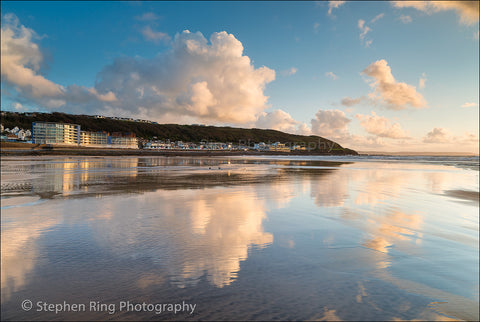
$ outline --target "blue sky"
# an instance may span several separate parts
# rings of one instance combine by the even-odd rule
[[[290,133],[317,134],[333,139],[346,146],[363,151],[421,151],[478,152],[479,46],[478,2],[409,2],[405,5],[394,2],[313,2],[31,2],[2,1],[2,110],[42,111],[129,116],[174,123],[198,123],[279,129]],[[211,43],[211,35],[218,37],[217,46]],[[346,96],[356,104],[344,104]],[[420,78],[426,81],[420,86]]]

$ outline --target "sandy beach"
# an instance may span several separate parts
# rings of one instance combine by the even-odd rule
[[[263,319],[422,320],[478,320],[478,170],[460,165],[466,160],[447,165],[428,160],[386,160],[339,157],[218,156],[212,157],[72,156],[2,156],[2,253],[2,320],[97,320],[102,319],[131,320],[165,319],[174,320]],[[89,304],[92,300],[114,310],[91,310],[51,312],[21,309],[19,304],[26,299],[39,303]],[[120,305],[126,301],[139,304],[186,303],[196,304],[194,314],[129,310]]]

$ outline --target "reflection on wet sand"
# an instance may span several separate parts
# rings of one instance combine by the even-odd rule
[[[217,305],[226,309],[255,295],[260,299],[266,295],[265,286],[275,290],[265,309],[256,315],[248,315],[251,304],[239,308],[244,318],[295,317],[287,312],[272,316],[280,302],[304,305],[300,311],[310,309],[302,319],[341,320],[357,312],[357,318],[447,318],[422,307],[410,297],[401,303],[390,302],[377,294],[380,290],[396,300],[407,298],[399,289],[430,299],[435,310],[457,317],[472,319],[479,318],[472,309],[478,302],[478,290],[475,286],[475,268],[457,268],[456,261],[471,264],[479,259],[470,257],[473,241],[478,241],[478,221],[471,214],[478,209],[478,203],[457,203],[455,199],[472,199],[474,192],[467,194],[457,186],[471,187],[475,176],[445,167],[430,167],[426,172],[422,166],[375,163],[375,165],[317,161],[210,158],[79,158],[44,158],[36,161],[2,162],[2,308],[6,302],[11,312],[19,309],[14,296],[28,290],[38,273],[40,261],[46,267],[66,258],[72,261],[71,275],[81,279],[89,272],[90,254],[81,254],[73,259],[56,245],[54,232],[65,231],[65,241],[71,232],[79,240],[85,239],[97,256],[105,256],[106,270],[114,271],[114,265],[125,263],[118,277],[133,282],[128,295],[121,293],[112,296],[134,296],[139,292],[157,292],[161,295],[185,291],[205,300],[204,307]],[[455,310],[454,305],[433,303],[439,298],[454,303],[464,311]],[[454,251],[458,259],[438,249],[446,246]],[[231,294],[236,289],[240,295],[223,299],[220,294]],[[198,318],[222,318],[217,315],[204,314]],[[55,241],[48,244],[55,249],[45,249],[45,243],[49,238]],[[197,288],[208,288],[212,295],[210,300],[204,291]],[[266,281],[254,281],[264,271]],[[302,304],[302,295],[314,297]],[[461,216],[451,215],[457,209]]]
[[[219,186],[225,186],[279,182],[283,180],[290,180],[304,171],[289,171],[289,166],[309,165],[322,166],[326,162],[302,161],[262,160],[246,160],[178,158],[137,158],[132,157],[123,159],[107,158],[59,158],[31,164],[27,163],[8,163],[2,166],[2,178],[9,179],[8,172],[42,173],[41,177],[28,178],[29,180],[2,183],[2,194],[23,192],[28,195],[33,193],[43,198],[68,197],[86,197],[90,195],[104,195],[117,193],[155,191],[157,189],[194,189]],[[335,170],[313,169],[305,174],[309,176],[322,176]],[[342,162],[335,162],[328,166],[341,166]]]
[[[87,205],[88,213],[96,215],[88,220],[97,222],[95,229],[99,230],[98,238],[108,245],[118,249],[131,249],[145,238],[144,226],[164,226],[175,232],[168,235],[168,239],[148,250],[149,255],[155,257],[155,248],[161,256],[163,251],[171,246],[175,252],[169,252],[169,267],[170,275],[177,285],[182,287],[195,282],[206,272],[211,283],[218,287],[229,285],[235,278],[240,268],[240,262],[246,260],[249,250],[254,246],[258,249],[273,243],[273,235],[263,231],[262,222],[266,217],[267,208],[287,206],[293,195],[292,187],[283,179],[293,174],[287,172],[268,169],[258,172],[258,164],[288,165],[293,162],[259,161],[249,162],[239,161],[226,163],[222,160],[168,159],[149,159],[129,158],[117,160],[105,159],[78,160],[67,159],[26,164],[9,164],[1,173],[29,169],[34,173],[41,173],[45,175],[33,179],[30,184],[1,185],[3,195],[32,194],[44,198],[70,197],[79,198],[117,193],[152,191],[139,200],[135,199],[124,205],[117,201],[111,204],[106,199],[96,199]],[[2,262],[8,265],[8,269],[2,271],[2,281],[16,272],[15,285],[23,284],[24,275],[32,270],[35,262],[33,255],[19,270],[12,263],[28,240],[33,242],[41,233],[43,229],[53,225],[48,220],[39,224],[29,223],[28,228],[9,229],[5,226],[1,237],[10,240],[2,253]],[[246,184],[260,184],[271,182],[262,192],[269,197],[260,201],[252,188],[228,191],[202,190],[197,188]],[[142,217],[129,215],[149,205],[160,217]],[[168,166],[203,167],[190,173],[175,173],[176,169],[165,168]],[[144,286],[151,280],[156,281],[162,277],[142,278],[139,284]],[[1,289],[8,293],[12,287],[6,281]],[[176,192],[178,188],[195,188],[195,191]],[[70,209],[65,209],[64,214],[75,216]],[[186,218],[190,221],[188,230],[184,230]],[[138,227],[122,232],[123,227]],[[255,162],[255,167],[244,167]],[[35,250],[32,244],[29,251]]]
[[[388,253],[388,248],[396,243],[400,241],[412,241],[418,244],[421,242],[422,234],[419,233],[422,222],[422,216],[415,214],[405,214],[399,211],[395,211],[381,216],[372,216],[366,221],[367,225],[366,231],[373,237],[366,240],[363,245],[368,248],[384,253]]]
[[[240,262],[246,260],[248,256],[248,252],[252,247],[263,248],[273,242],[273,237],[271,233],[264,232],[262,222],[266,217],[265,209],[263,203],[258,201],[252,191],[234,190],[223,192],[201,190],[184,194],[179,198],[178,194],[168,191],[155,193],[151,204],[155,204],[156,200],[162,200],[169,205],[162,208],[168,227],[180,227],[186,220],[190,229],[176,229],[169,242],[175,250],[169,259],[169,270],[177,286],[184,287],[190,283],[195,283],[206,271],[208,280],[217,287],[223,287],[230,284],[236,277],[240,267]],[[145,202],[149,202],[149,198]]]
[[[48,218],[43,218],[39,216],[31,216],[30,212],[25,209],[20,208],[15,210],[16,219],[22,218],[21,223],[16,224],[2,221],[1,242],[1,292],[2,302],[9,299],[12,293],[24,288],[28,282],[26,277],[33,271],[38,259],[38,254],[37,239],[41,237],[44,231],[53,226],[58,222],[54,217]],[[6,216],[3,210],[1,216]],[[10,206],[16,206],[13,202]],[[21,202],[26,200],[17,200]]]

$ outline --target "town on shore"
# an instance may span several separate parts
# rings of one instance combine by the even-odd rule
[[[80,125],[60,122],[56,122],[34,121],[31,129],[26,129],[16,126],[11,129],[5,127],[0,123],[1,141],[6,142],[26,143],[42,145],[47,148],[52,147],[81,147],[123,149],[138,149],[164,151],[168,150],[207,151],[252,151],[295,152],[311,150],[306,144],[294,144],[275,142],[213,142],[206,140],[198,142],[186,142],[178,140],[160,139],[155,136],[149,139],[137,137],[135,133],[98,131],[90,131],[82,130]],[[122,121],[157,124],[159,124],[151,121],[131,118],[109,117],[98,115],[90,116],[96,119],[105,118]],[[37,113],[22,113],[28,116],[35,116]],[[195,124],[197,126],[203,125]]]

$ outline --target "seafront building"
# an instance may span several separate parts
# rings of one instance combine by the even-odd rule
[[[73,124],[69,124],[50,122],[32,122],[32,139],[33,143],[38,144],[51,144],[74,145],[80,145],[80,125]]]
[[[104,131],[100,132],[84,131],[81,130],[80,125],[64,123],[48,122],[32,122],[32,143],[37,144],[66,145],[71,146],[73,145],[91,147],[118,148],[123,148],[138,149],[138,141],[134,134],[132,133],[124,135],[124,134],[117,132],[110,134]]]
[[[224,150],[245,151],[252,150],[270,152],[280,152],[307,151],[305,143],[296,144],[292,145],[288,143],[272,142],[265,143],[241,142],[234,144],[230,142],[212,142],[205,139],[199,142],[171,141],[167,138],[159,140],[157,136],[148,139],[136,137],[135,133],[108,132],[106,131],[89,131],[81,130],[80,125],[75,124],[52,122],[36,121],[32,123],[32,131],[21,129],[17,126],[12,129],[4,128],[3,124],[0,124],[1,135],[0,141],[24,142],[38,144],[92,147],[100,148],[143,149],[160,151],[165,150]],[[91,118],[105,118],[126,120],[130,121],[130,119],[122,118],[107,117],[100,115],[96,115]],[[133,121],[156,124],[156,122],[152,122],[145,120],[135,120]],[[205,126],[200,124],[196,124],[196,126]],[[31,115],[36,116],[36,113]]]
[[[113,132],[107,139],[107,145],[109,145],[116,148],[125,148],[138,149],[138,140],[135,135],[134,133],[129,133],[125,134],[118,132]]]
[[[109,140],[108,141],[109,136],[107,132],[96,132],[84,131],[80,131],[80,145],[93,146],[103,146],[107,145]]]

